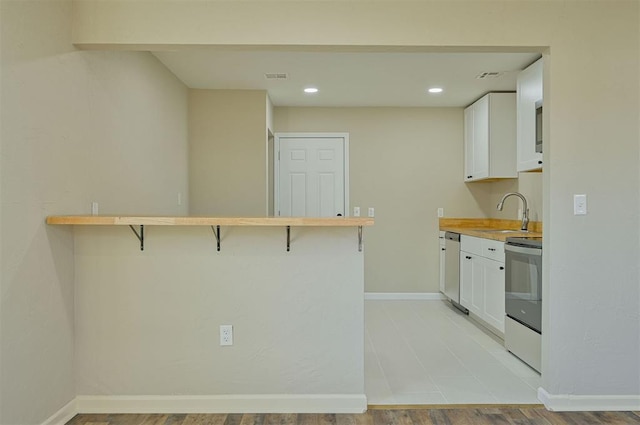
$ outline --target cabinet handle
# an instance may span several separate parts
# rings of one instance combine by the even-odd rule
[[[496,249],[494,248],[488,248],[489,251],[496,251]]]
[[[539,160],[538,163],[540,165],[542,165],[543,161]]]
[[[470,175],[466,177],[469,179],[474,177]]]
[[[472,259],[472,257],[468,256],[464,257],[467,259]]]
[[[500,265],[499,270],[504,270],[504,268],[505,267],[501,266]]]
[[[447,250],[445,248],[441,248],[442,252],[443,251]]]

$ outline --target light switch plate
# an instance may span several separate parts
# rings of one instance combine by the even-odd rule
[[[442,208],[438,208],[437,211],[437,216],[439,217],[443,217],[444,215],[444,209]]]
[[[574,194],[574,215],[586,215],[587,213],[587,195],[585,194]]]
[[[369,207],[368,210],[368,217],[374,217],[374,209],[373,207]]]
[[[353,216],[356,217],[360,217],[360,207],[354,207],[353,210]]]

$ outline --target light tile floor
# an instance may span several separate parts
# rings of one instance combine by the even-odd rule
[[[540,384],[540,375],[517,358],[505,350],[500,339],[494,336],[444,301],[367,301],[365,305],[365,390],[369,404],[530,404],[538,404],[537,389]]]

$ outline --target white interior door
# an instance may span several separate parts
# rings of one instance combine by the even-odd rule
[[[277,184],[276,195],[276,214],[282,216],[307,217],[329,217],[341,215],[346,216],[348,212],[347,190],[348,184],[347,161],[348,153],[348,139],[346,135],[298,134],[276,134],[276,146],[278,150],[276,157],[276,178]]]

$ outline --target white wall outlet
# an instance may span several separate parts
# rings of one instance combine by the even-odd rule
[[[375,216],[374,212],[374,208],[373,207],[369,207],[368,210],[368,217],[373,217]]]
[[[522,219],[523,212],[522,208],[518,208],[517,217],[518,219]]]
[[[233,326],[231,325],[220,325],[219,338],[220,336],[220,345],[223,346],[229,346],[233,345]]]
[[[444,217],[444,209],[442,208],[438,208],[437,211],[437,215],[440,219],[440,217]]]
[[[354,207],[353,210],[353,216],[356,217],[360,217],[360,207]]]
[[[585,194],[574,194],[574,215],[586,215],[587,213],[587,195]]]
[[[95,201],[91,203],[91,215],[98,215],[99,213],[99,206],[98,202],[95,202]]]

